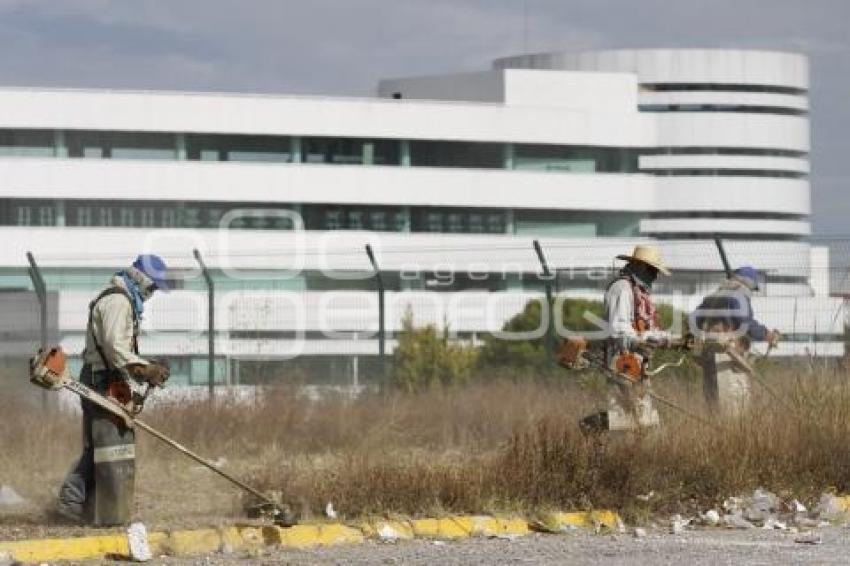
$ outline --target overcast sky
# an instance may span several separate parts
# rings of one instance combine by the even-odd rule
[[[60,0],[0,0],[0,84],[22,86],[63,86],[369,95],[381,77],[486,69],[496,57],[528,51],[623,47],[751,47],[798,51],[810,56],[813,135],[812,179],[815,232],[822,234],[849,234],[850,200],[845,195],[850,183],[847,164],[850,159],[850,0]]]

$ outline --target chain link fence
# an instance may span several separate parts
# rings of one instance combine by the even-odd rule
[[[174,291],[157,294],[145,307],[140,342],[143,355],[169,358],[172,368],[172,386],[243,387],[286,380],[313,386],[361,387],[379,379],[392,354],[405,312],[411,312],[415,324],[447,328],[451,338],[476,343],[500,329],[531,300],[542,300],[547,296],[601,300],[606,286],[622,263],[615,256],[632,252],[634,239],[539,240],[539,254],[531,240],[503,239],[435,240],[433,245],[412,247],[401,240],[386,242],[360,234],[319,246],[304,246],[298,250],[233,248],[224,253],[171,250],[163,256],[173,271]],[[785,339],[775,355],[815,358],[838,364],[845,356],[846,303],[850,295],[850,240],[835,239],[781,242],[727,241],[725,245],[731,266],[752,265],[761,271],[762,288],[752,299],[757,318],[769,327],[779,329]],[[3,392],[37,398],[26,382],[26,361],[42,343],[60,343],[72,358],[72,372],[80,368],[90,301],[117,271],[130,264],[133,254],[100,254],[94,250],[76,257],[33,254],[35,269],[9,268],[0,271],[1,332],[0,359]],[[726,278],[714,241],[655,241],[674,274],[658,280],[654,290],[657,301],[688,313]],[[373,261],[368,257],[364,240],[374,246]],[[38,278],[45,284],[39,294]]]

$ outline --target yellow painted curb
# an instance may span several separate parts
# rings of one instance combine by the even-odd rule
[[[597,511],[573,512],[554,512],[546,514],[535,525],[546,531],[556,533],[565,531],[571,529],[595,529],[599,528],[616,529],[621,521],[617,513],[609,510],[595,510]]]
[[[846,496],[835,496],[834,500],[837,504],[840,510],[844,512],[850,512],[850,496],[844,495]]]
[[[479,536],[524,536],[532,529],[526,520],[518,518],[503,519],[486,516],[450,516],[452,517],[409,520],[378,520],[351,526],[337,523],[323,524],[302,524],[287,528],[272,526],[231,526],[218,529],[203,529],[148,533],[148,544],[153,555],[187,556],[224,551],[249,550],[265,546],[296,548],[362,543],[367,539],[400,539],[427,538],[453,540]],[[63,539],[41,539],[5,542],[0,542],[0,555],[7,554],[13,559],[24,563],[95,559],[110,557],[126,557],[129,553],[128,541],[124,532],[103,535]],[[618,519],[617,514],[609,511],[583,513],[557,513],[551,515],[554,521],[581,527],[593,527],[600,523],[614,525]]]
[[[279,533],[280,539],[279,545],[287,547],[326,546],[341,544],[361,543],[366,539],[360,530],[341,524],[320,524],[318,525],[298,525],[288,528],[276,528]]]
[[[431,518],[412,520],[411,525],[415,537],[428,538],[448,539],[450,540],[470,537],[472,533],[473,523],[471,517],[458,516],[460,517],[441,518],[437,519]]]
[[[42,539],[7,542],[0,542],[0,555],[6,553],[14,560],[26,563],[38,563],[59,560],[81,560],[93,558],[106,557],[111,555],[126,556],[130,553],[126,536],[112,535],[105,535],[64,539]]]
[[[516,518],[510,519],[503,519],[486,516],[473,517],[474,521],[473,536],[497,537],[498,536],[524,536],[530,533],[529,523],[525,520]]]
[[[414,532],[410,522],[401,520],[377,520],[375,521],[362,523],[358,525],[361,531],[366,538],[379,539],[388,539],[409,540],[414,538]]]

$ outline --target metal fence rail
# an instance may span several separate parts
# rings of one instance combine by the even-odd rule
[[[493,241],[450,245],[436,239],[433,245],[413,248],[397,241],[387,242],[352,239],[322,249],[305,249],[299,266],[285,250],[232,248],[226,252],[170,251],[165,260],[175,268],[176,290],[152,298],[143,320],[143,354],[171,358],[177,384],[206,385],[211,399],[217,386],[259,383],[290,378],[322,383],[362,382],[382,374],[394,349],[402,318],[409,310],[416,323],[448,328],[453,339],[478,342],[497,331],[531,299],[549,304],[557,297],[601,300],[606,285],[618,267],[613,255],[630,252],[633,239]],[[719,250],[713,241],[659,242],[666,259],[673,264],[674,276],[657,283],[656,298],[686,313],[725,278],[724,254],[733,268],[747,263],[764,268],[765,290],[753,298],[755,310],[768,326],[780,328],[787,340],[776,354],[836,359],[844,356],[847,301],[850,296],[850,240],[810,241],[813,249],[830,251],[832,262],[817,254],[790,254],[732,240]],[[0,289],[3,374],[0,389],[23,382],[23,363],[39,345],[60,342],[72,356],[78,356],[83,346],[88,301],[108,282],[110,275],[132,260],[131,254],[119,257],[94,253],[69,257],[26,255],[26,267],[0,270]],[[561,329],[555,328],[554,317],[546,317],[544,333],[553,346]],[[415,256],[417,266],[406,265]]]

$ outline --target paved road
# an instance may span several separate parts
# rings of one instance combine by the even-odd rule
[[[641,539],[630,535],[594,535],[581,533],[565,535],[534,535],[513,540],[481,539],[442,543],[415,541],[392,544],[370,542],[362,545],[344,546],[306,550],[275,550],[252,556],[247,554],[215,555],[194,559],[174,559],[156,560],[168,564],[208,564],[226,566],[260,560],[263,564],[439,564],[453,565],[484,564],[568,564],[643,565],[670,564],[689,566],[716,564],[847,564],[850,560],[850,528],[830,527],[817,530],[824,542],[818,545],[795,543],[797,535],[786,532],[757,530],[737,531],[719,529],[690,531],[681,535],[653,532]]]

